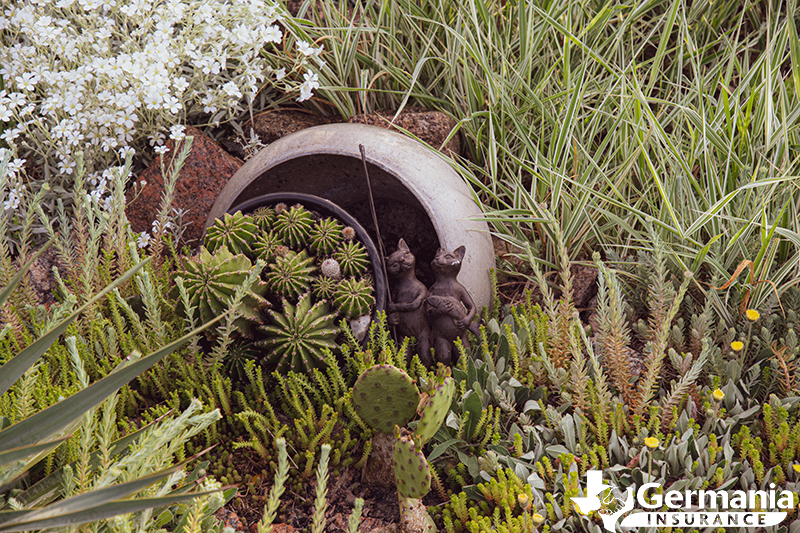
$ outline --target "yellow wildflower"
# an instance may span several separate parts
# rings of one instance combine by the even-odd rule
[[[531,518],[532,518],[532,521],[535,526],[541,525],[544,521],[546,519],[542,515],[538,513],[534,513]]]
[[[747,309],[745,313],[746,318],[751,321],[754,322],[758,320],[760,316],[760,314],[757,310],[753,309]]]
[[[645,439],[645,444],[648,448],[653,449],[657,448],[659,444],[659,442],[657,438],[653,437],[649,437]]]
[[[526,510],[530,507],[531,502],[528,496],[524,493],[520,493],[518,496],[518,502],[520,506],[521,509]]]
[[[795,464],[792,465],[792,467],[796,473],[800,474],[800,464],[795,463]]]
[[[742,350],[744,346],[744,343],[740,341],[733,341],[731,344],[731,348],[734,352],[738,352]]]
[[[721,389],[717,388],[712,393],[712,397],[717,401],[721,401],[725,398],[725,394]]]

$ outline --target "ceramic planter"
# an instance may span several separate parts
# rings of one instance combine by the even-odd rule
[[[206,227],[232,207],[268,193],[291,192],[314,194],[335,203],[350,213],[376,238],[369,207],[368,189],[358,144],[364,145],[383,244],[388,256],[402,236],[417,258],[417,265],[427,269],[438,246],[450,250],[465,244],[467,254],[458,279],[470,292],[479,307],[492,305],[489,269],[495,266],[493,247],[486,222],[478,220],[482,212],[472,198],[469,187],[439,154],[407,136],[378,127],[358,124],[330,124],[302,130],[272,143],[245,163],[223,189],[209,215]],[[433,279],[422,279],[429,285]]]

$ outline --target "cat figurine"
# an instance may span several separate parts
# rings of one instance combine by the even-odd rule
[[[415,272],[415,257],[410,251],[404,240],[400,239],[397,250],[386,259],[386,267],[389,274],[394,280],[392,295],[392,300],[388,307],[388,323],[398,327],[400,335],[416,338],[416,350],[422,362],[429,368],[432,364],[429,326],[423,314],[423,305],[428,295],[428,291],[424,284],[417,279]],[[410,359],[413,355],[410,347],[406,357]]]
[[[466,333],[468,329],[474,333],[478,333],[478,325],[473,323],[477,309],[467,289],[456,280],[465,256],[465,246],[461,246],[451,252],[442,249],[438,250],[431,264],[435,277],[435,281],[428,291],[428,296],[425,302],[424,313],[430,328],[430,338],[438,361],[446,365],[456,364],[459,354],[453,342],[460,337],[467,347]]]

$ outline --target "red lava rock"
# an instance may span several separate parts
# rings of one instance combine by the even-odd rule
[[[183,218],[183,223],[187,225],[181,244],[197,244],[202,237],[207,216],[219,194],[230,178],[242,165],[242,161],[230,155],[221,148],[219,144],[195,128],[186,127],[186,135],[194,137],[191,149],[177,180],[172,208],[179,208],[187,211]],[[134,198],[129,192],[126,213],[135,233],[150,232],[159,209],[164,189],[164,179],[161,173],[159,158],[156,158],[138,179],[146,181],[146,185],[140,189],[140,194]],[[170,141],[165,144],[170,150],[164,155],[165,169],[175,155],[174,142]]]
[[[269,144],[287,135],[306,128],[342,121],[341,117],[325,117],[300,110],[290,109],[266,110],[254,116],[252,122],[248,121],[243,128],[245,135],[249,135],[251,127],[258,135],[262,143]]]
[[[412,134],[436,149],[440,149],[446,154],[452,153],[460,154],[461,141],[459,132],[442,148],[442,145],[447,137],[457,124],[455,120],[442,112],[416,107],[404,108],[393,124],[391,122],[397,110],[383,109],[372,113],[352,116],[347,122],[351,123],[368,124],[398,131],[405,130]]]
[[[223,507],[214,514],[215,518],[222,523],[224,527],[231,527],[237,532],[245,532],[246,530],[244,525],[239,517],[235,512]]]

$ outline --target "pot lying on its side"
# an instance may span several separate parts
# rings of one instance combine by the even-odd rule
[[[482,214],[467,185],[439,154],[407,136],[381,128],[358,124],[330,124],[302,130],[272,143],[245,163],[223,189],[209,215],[206,227],[233,207],[268,193],[291,192],[314,194],[337,204],[355,217],[376,240],[376,235],[370,212],[368,190],[359,149],[360,144],[364,146],[383,244],[387,255],[394,250],[400,238],[404,239],[417,258],[421,281],[430,286],[433,276],[429,266],[439,246],[450,251],[465,244],[466,255],[458,280],[466,287],[479,307],[492,305],[489,270],[495,266],[494,252],[487,223],[476,219]]]

